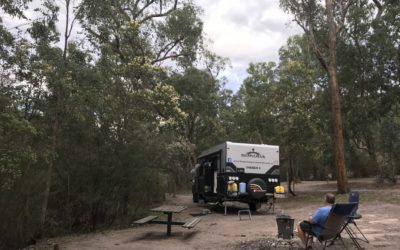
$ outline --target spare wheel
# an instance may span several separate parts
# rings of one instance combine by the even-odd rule
[[[248,192],[253,199],[260,199],[264,197],[267,191],[267,186],[265,181],[260,178],[252,178],[248,183],[248,188],[247,186]]]

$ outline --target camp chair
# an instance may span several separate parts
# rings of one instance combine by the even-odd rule
[[[344,229],[349,216],[354,209],[357,204],[355,203],[340,203],[333,205],[326,221],[324,225],[312,225],[315,226],[319,226],[323,228],[319,236],[317,236],[312,233],[308,234],[306,245],[306,249],[308,246],[308,242],[314,237],[316,237],[323,247],[324,250],[328,245],[334,244],[333,243],[338,237],[342,242],[345,247],[345,244],[340,236],[340,234]]]
[[[367,243],[369,243],[368,239],[367,239],[358,226],[357,227],[356,220],[357,220],[362,218],[361,214],[357,213],[359,202],[359,192],[357,191],[351,191],[349,194],[349,202],[352,202],[357,204],[356,206],[348,218],[348,222],[347,224],[346,231],[350,236],[355,238],[363,241]],[[350,227],[350,224],[354,225],[354,226],[358,231],[358,232],[362,237],[362,238],[357,236],[356,231]]]

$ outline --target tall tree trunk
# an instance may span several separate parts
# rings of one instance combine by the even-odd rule
[[[338,193],[344,193],[348,192],[348,187],[344,154],[344,147],[342,126],[341,113],[340,97],[339,93],[339,89],[337,81],[337,59],[336,55],[337,33],[338,32],[334,17],[333,0],[326,0],[326,11],[329,30],[329,35],[328,39],[330,59],[328,66],[329,84],[330,88],[331,100],[332,124],[333,130],[333,139],[335,160],[337,180],[337,188]]]
[[[53,169],[55,160],[57,141],[58,140],[59,122],[58,114],[57,109],[59,109],[56,106],[56,112],[54,122],[52,128],[51,154],[47,170],[45,177],[45,190],[43,196],[41,212],[40,221],[40,235],[42,235],[46,218],[48,203],[49,196],[52,178]],[[57,103],[56,105],[58,106],[59,101],[59,97],[57,97]]]
[[[195,127],[195,123],[198,116],[196,115],[198,114],[189,113],[187,118],[186,125],[186,136],[187,140],[190,144],[194,144],[194,139]]]
[[[289,193],[293,195],[293,196],[297,196],[296,195],[294,191],[294,184],[295,186],[293,175],[294,177],[293,165],[293,161],[291,157],[289,157],[288,174],[288,189]],[[293,184],[293,188],[292,190],[292,186]]]
[[[372,162],[373,169],[375,169],[376,173],[376,182],[378,183],[382,183],[384,182],[383,175],[383,170],[378,162],[377,155],[376,157],[375,147],[372,136],[371,137],[368,133],[366,136],[365,134],[365,141],[368,154],[370,158],[371,164]]]
[[[56,153],[57,148],[58,138],[60,127],[60,114],[63,109],[63,83],[61,78],[58,83],[55,89],[54,95],[56,99],[56,105],[54,113],[54,120],[52,125],[51,148],[51,153],[45,177],[45,190],[43,196],[41,212],[40,219],[40,235],[42,235],[46,219],[50,190],[52,182],[52,177],[57,151]],[[70,36],[75,18],[70,25],[70,15],[70,4],[71,0],[65,0],[66,12],[66,22],[64,38],[64,47],[62,55],[63,60],[66,68],[68,63],[67,58],[68,40]]]

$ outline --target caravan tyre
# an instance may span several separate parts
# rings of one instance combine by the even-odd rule
[[[267,187],[266,183],[263,179],[259,178],[252,178],[248,183],[247,190],[251,198],[259,200],[260,199],[264,198],[267,191]]]
[[[257,211],[257,207],[256,203],[248,203],[249,207],[249,209],[253,212]]]
[[[197,193],[193,193],[193,201],[194,203],[198,203],[199,199],[198,194]]]
[[[199,199],[199,195],[196,191],[195,185],[192,185],[192,189],[193,201],[195,203],[197,203]]]

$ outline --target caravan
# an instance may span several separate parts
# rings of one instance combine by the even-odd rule
[[[271,145],[226,142],[209,149],[201,153],[197,160],[197,163],[193,171],[194,176],[192,189],[193,201],[198,202],[200,198],[207,202],[238,201],[248,203],[251,210],[255,211],[260,205],[268,200],[268,195],[274,193],[276,187],[280,185],[279,161],[279,147]]]

